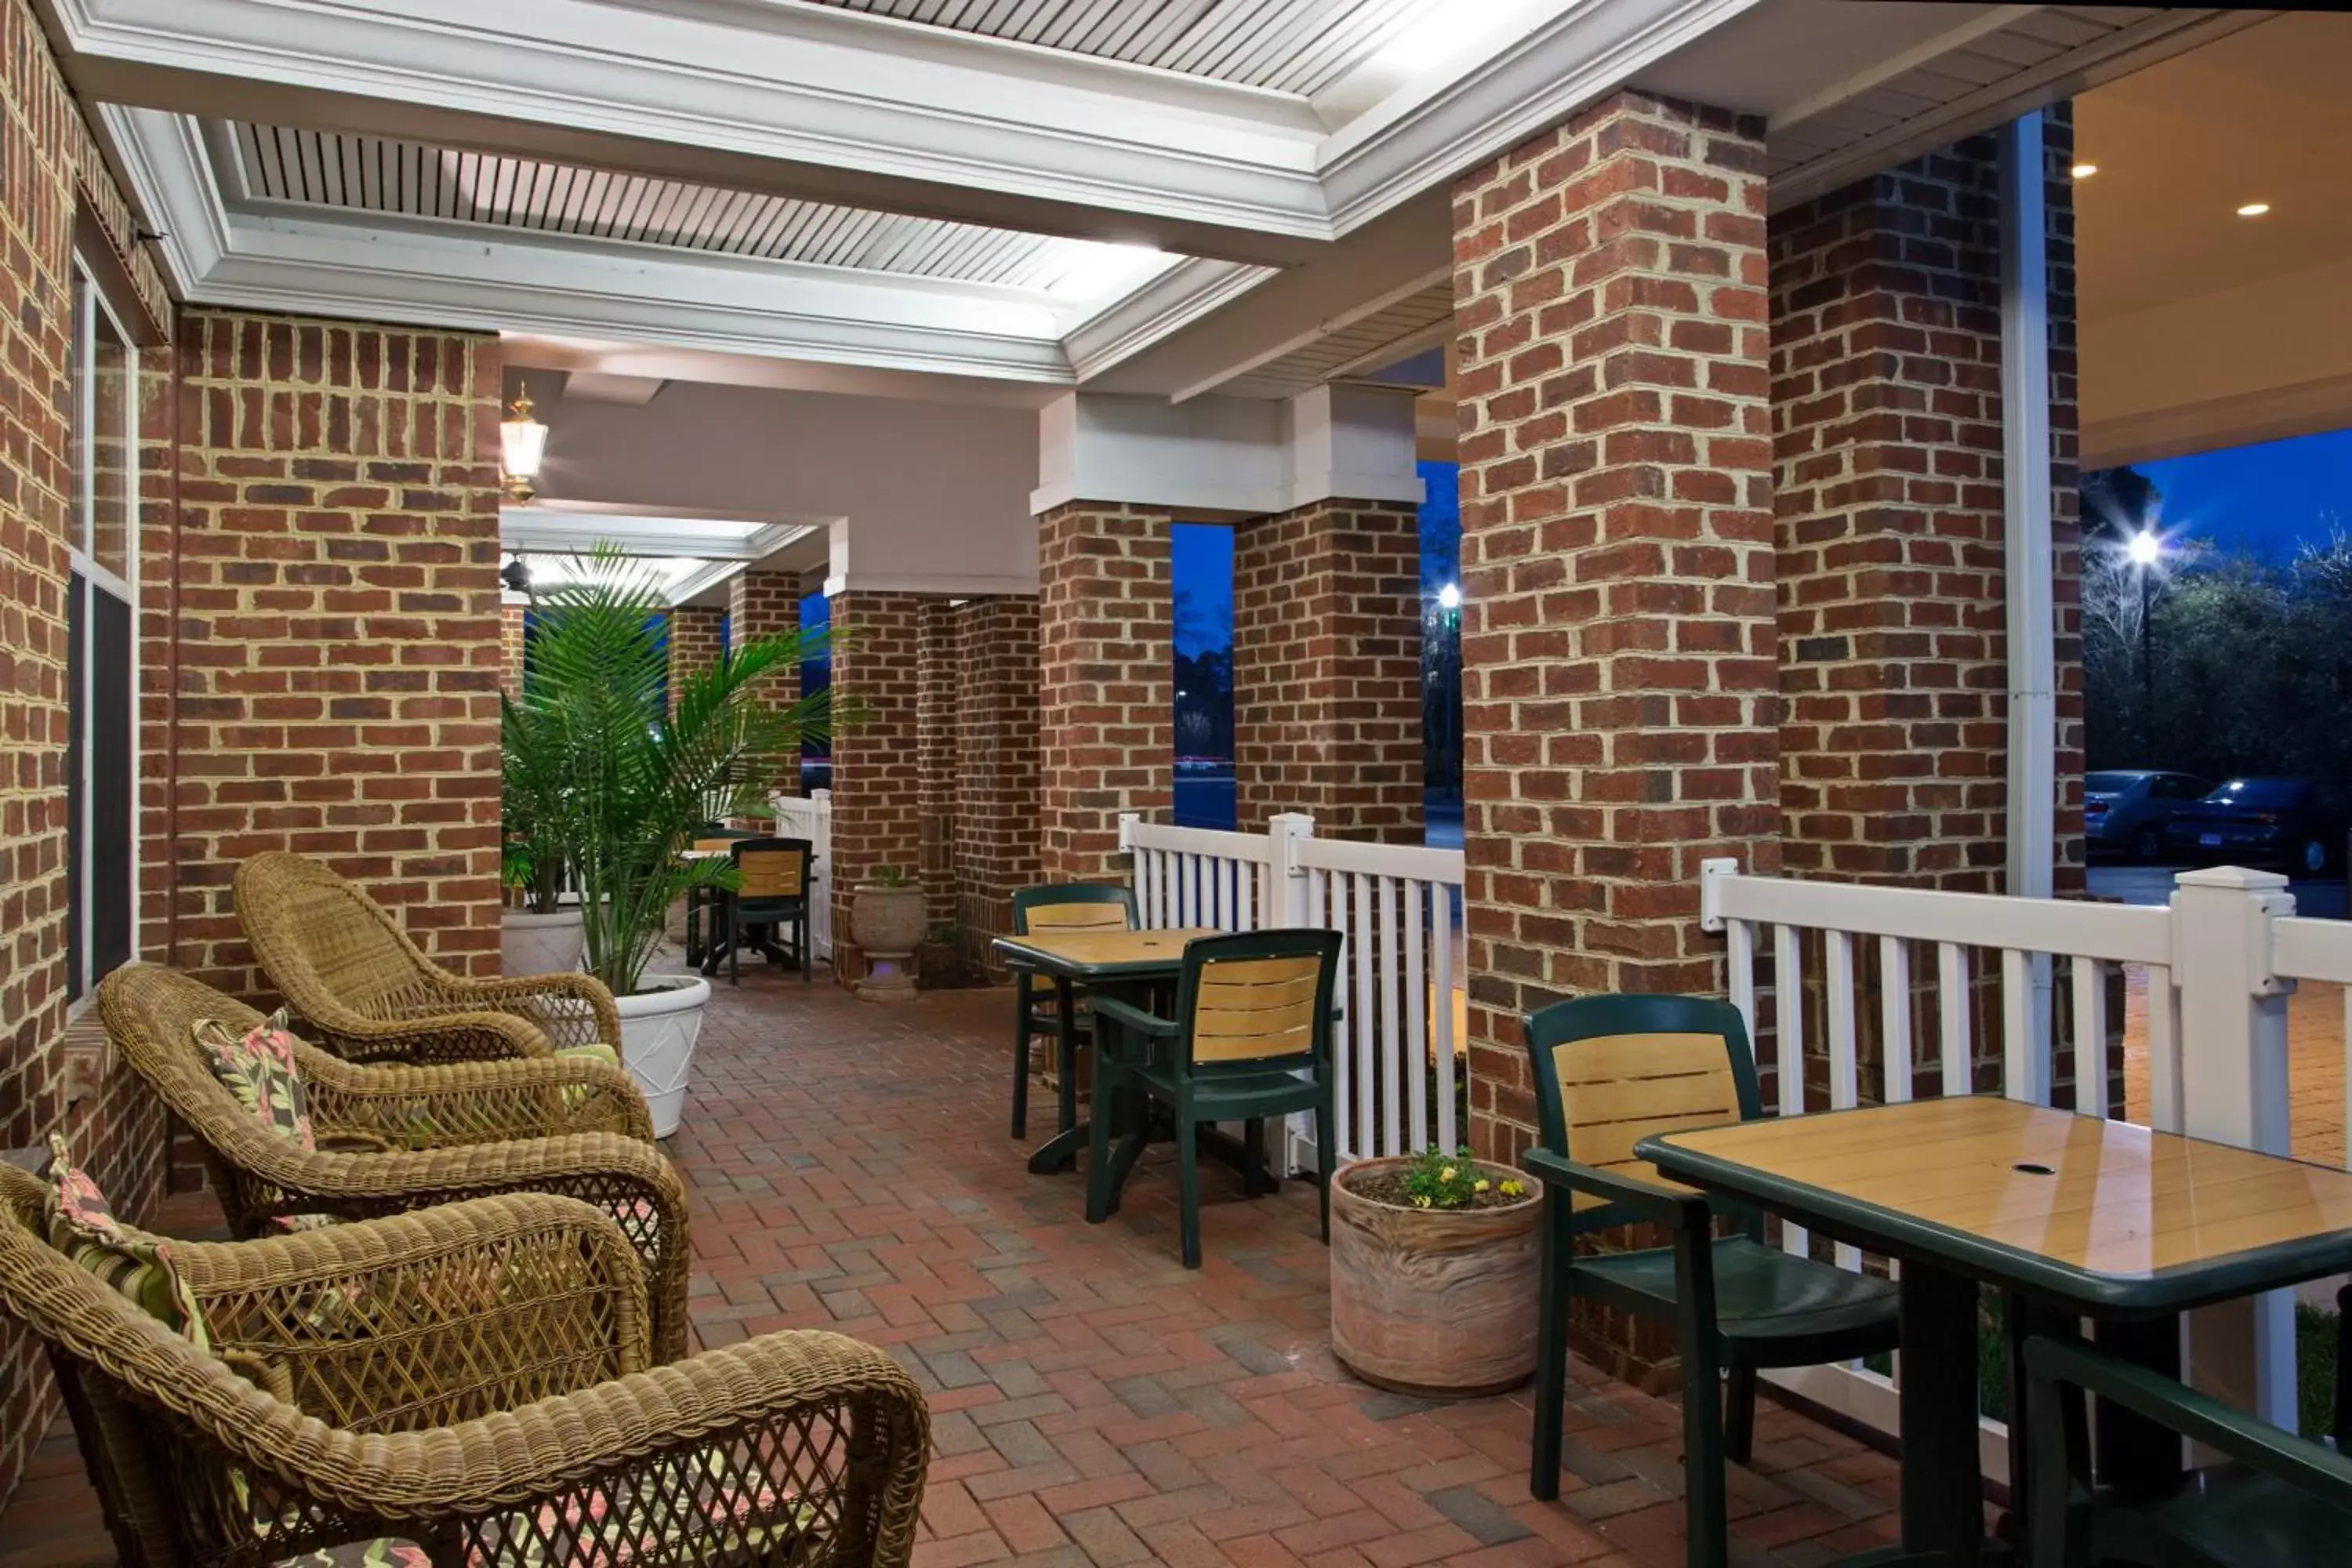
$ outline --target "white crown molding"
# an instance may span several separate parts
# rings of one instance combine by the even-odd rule
[[[826,598],[851,592],[906,593],[959,598],[1036,596],[1039,587],[1035,577],[1013,574],[874,572],[854,572],[826,576],[822,588]]]
[[[1318,153],[1318,167],[1334,232],[1346,233],[1437,184],[1501,153],[1610,90],[1762,0],[1586,0],[1549,18],[1447,80],[1412,83],[1327,138]]]
[[[1108,370],[1217,310],[1276,275],[1276,269],[1207,258],[1189,258],[1139,289],[1081,323],[1066,336],[1063,344],[1076,379],[1081,383]]]
[[[701,518],[643,512],[611,513],[546,506],[501,508],[500,540],[503,548],[514,552],[588,553],[601,544],[610,544],[631,555],[700,558],[719,562],[754,563],[830,525],[831,520],[767,523],[748,535],[738,529],[713,529]]]

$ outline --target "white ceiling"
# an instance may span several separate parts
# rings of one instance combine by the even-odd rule
[[[1313,97],[1409,34],[1413,26],[1447,8],[1446,0],[814,0],[817,4],[1235,83]]]

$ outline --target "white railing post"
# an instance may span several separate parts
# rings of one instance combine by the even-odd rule
[[[1286,812],[1270,817],[1267,828],[1271,842],[1261,921],[1267,927],[1297,928],[1311,924],[1308,905],[1308,870],[1299,860],[1299,843],[1313,837],[1314,824],[1311,815]]]
[[[2226,866],[2179,874],[2171,903],[2175,922],[2175,973],[2179,989],[2183,1129],[2188,1135],[2284,1156],[2289,1152],[2286,1006],[2294,982],[2278,977],[2271,966],[2272,921],[2294,911],[2284,876]],[[2190,1382],[2293,1431],[2297,1425],[2293,1292],[2274,1290],[2253,1301],[2226,1303],[2191,1314],[2187,1365]]]

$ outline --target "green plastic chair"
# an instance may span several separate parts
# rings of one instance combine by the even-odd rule
[[[741,879],[740,888],[726,896],[730,981],[739,984],[742,928],[766,924],[772,931],[788,930],[804,984],[811,978],[810,888],[815,856],[814,842],[803,838],[751,837],[736,841],[731,847],[732,861]]]
[[[690,890],[687,898],[687,954],[689,963],[698,967],[704,962],[705,949],[701,935],[701,913],[706,901],[711,905],[712,941],[716,942],[719,921],[718,910],[723,896],[714,893],[706,896]],[[730,847],[733,842],[759,837],[747,830],[729,828],[722,821],[709,821],[700,825],[690,844],[696,850]]]
[[[2333,1425],[2336,1447],[2284,1432],[2158,1373],[2071,1340],[2036,1337],[2025,1345],[2029,1422],[2035,1437],[2031,1500],[2033,1563],[2040,1568],[2084,1568],[2126,1563],[2158,1568],[2254,1568],[2345,1562],[2352,1552],[2352,1458],[2342,1451],[2352,1426],[2352,1334],[2339,1341]],[[2084,1393],[2219,1452],[2230,1460],[2152,1496],[2092,1481]],[[2352,1289],[2346,1289],[2338,1305],[2352,1311]]]
[[[1599,995],[1558,1003],[1524,1018],[1542,1140],[1520,1162],[1544,1186],[1544,1222],[1531,1491],[1539,1500],[1559,1497],[1570,1300],[1581,1294],[1623,1312],[1672,1324],[1683,1363],[1688,1560],[1696,1568],[1718,1568],[1728,1561],[1724,1461],[1750,1458],[1758,1370],[1855,1359],[1896,1348],[1898,1292],[1890,1282],[1791,1256],[1764,1243],[1761,1215],[1727,1205],[1721,1212],[1738,1222],[1733,1235],[1715,1237],[1718,1210],[1699,1192],[1666,1179],[1632,1151],[1650,1134],[1749,1120],[1762,1115],[1755,1067],[1741,1015],[1723,1001],[1666,995]],[[1656,1224],[1671,1232],[1670,1247],[1577,1255],[1579,1237],[1634,1224]],[[1729,1415],[1713,1391],[1727,1372]]]
[[[1247,1192],[1259,1195],[1265,1120],[1309,1110],[1316,1116],[1318,1150],[1335,1149],[1330,1026],[1341,933],[1326,930],[1286,929],[1193,940],[1185,947],[1172,1020],[1155,1016],[1116,996],[1096,996],[1093,1004],[1097,1024],[1089,1214],[1107,1213],[1113,1185],[1108,1141],[1115,1091],[1130,1085],[1171,1108],[1176,1126],[1183,1267],[1199,1268],[1198,1128],[1203,1122],[1241,1121],[1245,1128]],[[1322,1238],[1329,1240],[1329,1185],[1320,1183]],[[1105,1026],[1124,1038],[1107,1041]]]
[[[1019,890],[1013,895],[1011,910],[1014,935],[1069,931],[1135,929],[1136,918],[1131,889],[1118,884],[1074,883],[1041,886]],[[1041,1034],[1058,1037],[1058,987],[1033,973],[1016,970],[1014,974],[1016,1007],[1011,1132],[1014,1139],[1025,1139],[1029,1085],[1028,1057],[1030,1040]],[[1076,1124],[1074,1050],[1059,1060],[1060,1130],[1066,1131]],[[1091,1019],[1081,990],[1073,994],[1075,1033],[1091,1036]]]

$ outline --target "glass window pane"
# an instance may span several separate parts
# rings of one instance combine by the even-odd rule
[[[68,465],[66,495],[68,546],[87,553],[89,546],[87,475],[89,465],[88,444],[89,365],[84,345],[88,342],[90,319],[98,310],[89,282],[77,271],[73,283],[73,334],[68,349],[68,367],[71,383],[71,398],[68,412]]]
[[[89,502],[89,555],[101,567],[127,580],[130,571],[131,532],[136,500],[137,457],[131,437],[137,392],[133,384],[135,355],[103,310],[93,313],[93,349],[89,369],[92,410],[88,484]]]

